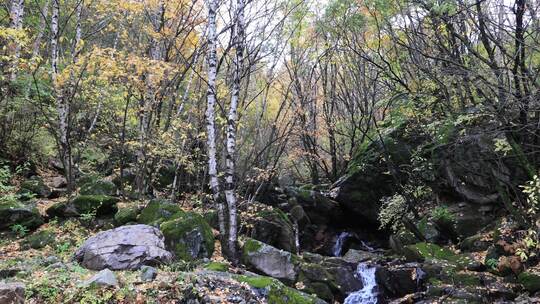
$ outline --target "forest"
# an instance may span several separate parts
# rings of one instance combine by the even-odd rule
[[[277,304],[540,303],[540,0],[0,0],[0,304],[39,303],[204,303]]]

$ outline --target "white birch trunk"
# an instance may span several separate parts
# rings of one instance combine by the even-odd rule
[[[208,48],[207,52],[208,70],[207,109],[206,111],[207,129],[207,142],[208,170],[210,186],[213,195],[214,201],[217,205],[219,222],[219,228],[222,239],[226,236],[224,208],[223,203],[220,198],[220,190],[217,172],[217,160],[215,122],[215,116],[216,96],[217,90],[216,85],[217,63],[217,51],[216,47],[217,41],[217,31],[216,18],[218,6],[217,4],[218,0],[207,0],[208,10]]]
[[[234,179],[235,173],[236,141],[236,137],[238,114],[238,106],[241,87],[244,51],[244,10],[245,4],[244,0],[237,0],[236,14],[235,12],[236,22],[234,40],[236,52],[234,60],[234,72],[231,97],[230,108],[228,114],[227,135],[226,142],[227,154],[226,158],[225,187],[225,195],[228,207],[228,220],[229,224],[228,239],[228,248],[234,260],[237,258],[236,250],[237,244],[237,203],[236,188]]]
[[[24,0],[12,0],[11,11],[11,28],[18,30],[22,30],[23,26],[24,4]],[[19,43],[15,42],[13,49],[13,63],[11,67],[11,71],[10,78],[12,82],[16,79],[17,75],[18,62],[20,57],[20,51],[21,47]]]

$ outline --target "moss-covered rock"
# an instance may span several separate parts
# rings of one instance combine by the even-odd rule
[[[526,290],[532,293],[534,293],[538,291],[540,291],[540,274],[537,274],[526,271],[518,275],[518,279],[519,283],[523,285]]]
[[[225,272],[229,270],[229,265],[225,263],[217,262],[210,262],[204,266],[205,269],[213,271]]]
[[[376,140],[368,142],[357,149],[350,162],[346,174],[335,183],[331,192],[334,199],[355,215],[360,220],[367,224],[379,225],[378,218],[381,203],[381,198],[393,195],[395,191],[396,178],[405,181],[409,176],[399,171],[394,174],[388,174],[389,162],[395,168],[404,168],[409,164],[413,151],[425,140],[412,122],[403,122],[395,127],[388,128],[382,132],[381,136],[374,136]]]
[[[43,230],[38,232],[37,232],[27,237],[24,242],[25,246],[35,249],[39,249],[51,244],[55,243],[56,235],[53,231],[49,230]]]
[[[33,177],[29,179],[22,182],[20,186],[20,189],[18,193],[20,198],[26,199],[30,199],[33,197],[37,197],[44,198],[48,197],[51,193],[50,188],[45,184],[41,178],[37,176],[33,176]]]
[[[26,204],[16,201],[11,201],[7,202],[0,203],[0,230],[7,229],[14,225],[19,225],[23,226],[28,229],[34,229],[42,225],[44,221],[42,217],[37,209],[34,204]]]
[[[205,212],[204,211],[203,216],[204,218],[211,227],[217,230],[219,229],[219,222],[218,215],[217,211],[213,210],[210,210]]]
[[[188,261],[203,258],[208,258],[212,256],[214,249],[214,238],[211,228],[201,215],[191,212],[177,213],[174,219],[164,222],[159,226],[165,238],[165,243],[169,250],[174,253],[176,258]]]
[[[295,252],[297,251],[295,239],[295,234],[292,222],[291,222],[286,214],[282,210],[275,208],[260,211],[255,218],[251,220],[253,223],[253,229],[250,237],[275,247],[281,249],[291,252]]]
[[[443,260],[458,265],[462,266],[466,266],[470,261],[468,257],[454,253],[453,251],[447,248],[442,247],[435,244],[422,242],[413,245],[409,245],[404,247],[404,254],[407,259],[411,261],[438,260]]]
[[[117,187],[113,182],[105,180],[97,180],[91,181],[86,183],[82,185],[79,191],[81,195],[100,195],[115,196],[117,193]]]
[[[258,290],[264,290],[260,293],[267,295],[266,303],[273,304],[321,304],[325,302],[316,297],[286,286],[278,280],[269,277],[259,276],[246,276],[243,275],[235,277],[237,281],[246,283],[251,287]]]
[[[119,200],[117,198],[105,195],[79,195],[72,200],[69,204],[74,208],[79,215],[85,214],[94,213],[98,216],[115,214],[117,212],[117,208],[116,204]]]
[[[118,210],[117,206],[118,198],[102,195],[80,195],[67,202],[59,202],[49,207],[46,211],[47,215],[52,218],[56,217],[60,218],[71,217],[77,217],[86,214],[92,214],[96,216],[100,216],[114,215]]]
[[[165,221],[171,220],[184,215],[184,213],[177,204],[172,203],[171,201],[159,199],[156,199],[149,202],[145,208],[143,208],[137,220],[139,223],[158,226],[160,224]]]
[[[133,223],[137,221],[137,217],[139,212],[138,208],[135,206],[131,206],[129,207],[125,207],[119,208],[114,217],[115,221],[117,225],[124,225],[129,223]]]

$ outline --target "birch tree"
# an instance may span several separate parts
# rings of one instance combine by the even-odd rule
[[[223,203],[220,197],[220,186],[218,177],[217,166],[216,134],[215,117],[215,111],[217,95],[216,77],[217,73],[217,26],[216,21],[218,5],[218,0],[207,0],[208,12],[208,34],[207,43],[208,47],[207,54],[207,71],[208,77],[206,121],[207,137],[207,145],[208,171],[210,186],[213,195],[214,201],[217,205],[219,222],[219,229],[222,237],[226,236],[225,216],[225,212]]]
[[[237,259],[237,202],[236,187],[234,179],[235,173],[236,141],[236,137],[238,114],[238,105],[240,96],[244,56],[244,18],[245,0],[238,0],[235,15],[235,25],[234,44],[236,51],[234,61],[234,72],[230,105],[228,116],[226,143],[227,149],[225,180],[225,194],[227,202],[229,228],[228,235],[228,246],[233,259]]]
[[[21,31],[23,27],[24,5],[24,0],[12,0],[11,9],[11,28],[16,30]],[[15,43],[13,51],[13,63],[11,72],[10,77],[11,81],[15,80],[17,76],[18,61],[20,57],[20,50],[21,48],[20,43]]]
[[[53,0],[52,6],[51,27],[51,61],[52,77],[56,98],[56,102],[58,114],[59,150],[68,186],[68,188],[72,188],[72,174],[71,149],[70,149],[68,129],[69,123],[69,113],[70,109],[68,101],[63,94],[64,92],[58,79],[59,71],[58,67],[59,55],[59,39],[60,31],[59,26],[60,4],[60,0]]]

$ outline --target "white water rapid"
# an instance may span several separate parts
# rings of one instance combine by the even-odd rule
[[[377,304],[377,286],[375,274],[377,268],[371,267],[364,263],[360,263],[357,268],[356,276],[360,279],[363,285],[363,288],[359,290],[352,293],[345,299],[344,304]]]

